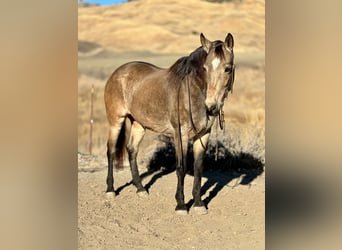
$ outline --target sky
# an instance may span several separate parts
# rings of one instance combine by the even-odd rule
[[[127,0],[85,0],[85,2],[92,3],[96,3],[102,5],[109,5],[116,4],[120,3],[127,2]]]

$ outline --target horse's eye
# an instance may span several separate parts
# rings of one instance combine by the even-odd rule
[[[231,67],[226,67],[225,69],[225,73],[231,73],[232,69]]]

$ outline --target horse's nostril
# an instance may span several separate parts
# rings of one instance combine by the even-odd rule
[[[207,108],[209,112],[213,111],[215,109],[215,105],[212,105]]]
[[[216,115],[218,113],[218,109],[217,105],[212,105],[207,109],[209,114],[212,115]]]

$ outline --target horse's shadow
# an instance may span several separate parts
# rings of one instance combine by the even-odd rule
[[[250,154],[246,153],[232,154],[219,140],[217,146],[209,143],[203,160],[204,170],[203,175],[207,180],[202,186],[201,191],[202,199],[207,207],[214,197],[226,186],[233,188],[239,185],[248,185],[258,176],[264,172],[264,165],[261,161]],[[147,177],[153,175],[149,182],[144,186],[148,193],[152,185],[159,179],[175,171],[176,161],[173,143],[170,140],[165,142],[165,146],[157,150],[152,157],[148,165],[148,170],[139,176],[143,179]],[[188,169],[187,173],[193,176],[193,162],[192,145],[189,146],[187,161]],[[118,188],[116,192],[119,193],[124,188],[132,184],[132,181]],[[193,199],[190,199],[187,204],[188,210],[193,204]],[[234,180],[236,180],[234,184],[229,184]]]

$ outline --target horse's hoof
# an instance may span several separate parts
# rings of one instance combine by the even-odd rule
[[[146,191],[141,191],[137,192],[137,195],[140,197],[145,198],[149,196],[148,192]]]
[[[115,192],[106,192],[105,195],[106,195],[106,199],[109,200],[114,200],[116,195]]]
[[[181,216],[185,215],[188,215],[188,211],[186,210],[178,209],[180,210],[175,210],[175,211],[177,215],[183,215]]]
[[[204,215],[208,213],[208,209],[207,211],[206,207],[202,206],[198,207],[193,207],[194,211],[197,215]]]

